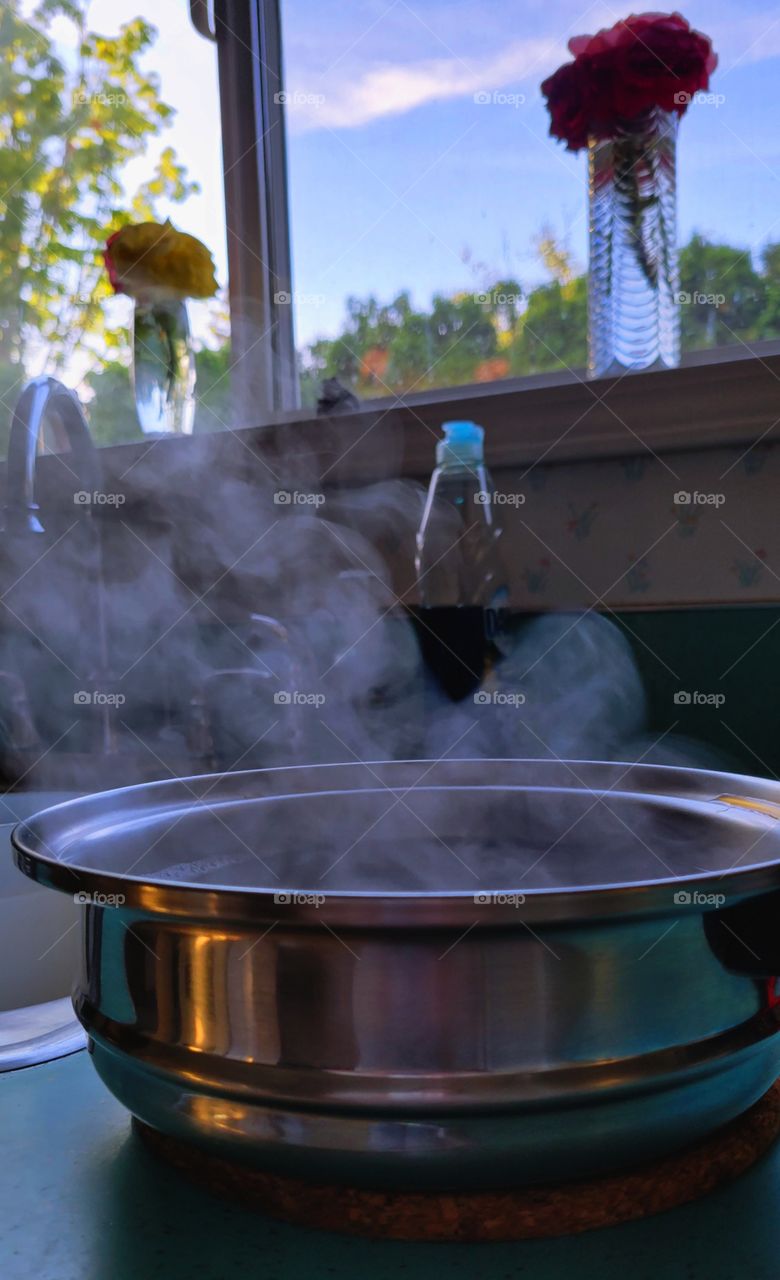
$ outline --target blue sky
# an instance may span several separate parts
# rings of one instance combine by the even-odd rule
[[[290,162],[297,289],[326,296],[325,305],[299,307],[299,332],[302,337],[337,322],[342,296],[372,290],[385,298],[404,286],[422,303],[435,291],[471,287],[479,263],[489,272],[518,274],[525,283],[541,277],[532,242],[543,224],[551,224],[583,265],[586,258],[585,156],[572,156],[547,136],[548,120],[538,85],[566,56],[567,37],[608,25],[631,10],[618,6],[554,0],[476,5],[458,0],[361,0],[344,6],[329,0],[286,0],[287,89],[294,98],[290,113]],[[694,0],[683,9],[690,21],[712,36],[721,61],[711,91],[724,101],[694,102],[680,129],[679,208],[681,237],[696,229],[747,246],[780,235],[780,144],[777,128],[780,15],[775,4],[754,1]],[[482,105],[473,100],[480,91],[492,100]]]
[[[608,25],[631,10],[619,5],[569,0],[471,0],[281,0],[285,40],[293,251],[299,344],[339,330],[347,295],[374,293],[386,300],[405,287],[421,305],[434,293],[476,288],[492,276],[512,274],[530,285],[542,278],[532,241],[545,223],[564,239],[582,266],[586,258],[585,157],[570,155],[551,139],[538,85],[566,56],[567,37]],[[780,137],[776,125],[780,92],[780,12],[771,0],[691,0],[682,10],[692,23],[712,36],[721,61],[710,89],[717,100],[694,103],[681,125],[679,151],[679,215],[682,240],[694,229],[747,247],[780,237]],[[159,0],[154,9],[129,0],[92,0],[90,22],[106,32],[141,10],[159,27],[160,37],[148,62],[159,71],[164,95],[179,111],[164,141],[172,141],[204,193],[172,213],[177,224],[203,238],[215,253],[221,280],[226,278],[215,50],[190,28],[186,0]],[[144,179],[151,157],[133,165],[127,181]]]

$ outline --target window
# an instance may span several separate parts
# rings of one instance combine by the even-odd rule
[[[118,215],[164,218],[203,239],[215,256],[222,291],[215,301],[190,305],[199,353],[197,431],[258,425],[277,412],[310,415],[324,379],[335,378],[361,398],[440,396],[452,387],[500,387],[531,374],[557,381],[584,367],[586,351],[586,162],[551,139],[539,82],[565,58],[568,36],[615,21],[618,11],[561,0],[519,6],[506,0],[480,5],[452,0],[195,0],[148,7],[143,0],[6,0],[0,19],[0,389],[6,422],[23,377],[47,370],[80,390],[100,444],[140,438],[128,376],[130,301],[110,296],[100,256],[105,231]],[[712,37],[721,59],[710,94],[693,104],[679,132],[679,189],[683,350],[745,351],[780,334],[780,223],[774,213],[780,172],[771,124],[780,35],[769,0],[689,0],[685,14]]]
[[[227,282],[218,82],[215,49],[194,32],[184,3],[146,5],[140,0],[80,0],[67,4],[4,0],[0,16],[0,387],[4,431],[24,378],[45,371],[78,388],[89,409],[93,434],[100,444],[139,437],[128,375],[131,301],[110,295],[101,253],[107,230],[121,217],[137,220],[171,218],[175,225],[201,238],[215,254],[219,282]],[[199,427],[220,426],[227,400],[227,311],[224,296],[212,302],[191,304],[191,322],[200,354]]]
[[[366,398],[583,366],[586,358],[586,160],[551,140],[539,82],[565,60],[568,37],[611,24],[631,7],[592,6],[561,0],[520,6],[511,0],[475,5],[464,0],[282,0],[295,314],[304,403],[312,403],[321,377],[336,376]],[[712,37],[721,60],[709,94],[694,102],[682,123],[679,141],[679,210],[683,351],[737,344],[780,335],[780,222],[776,213],[780,174],[773,124],[780,36],[774,7],[765,0],[689,0],[685,17]]]

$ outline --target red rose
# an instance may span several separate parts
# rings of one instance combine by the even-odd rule
[[[617,56],[620,73],[616,81],[615,109],[629,117],[654,106],[682,115],[696,92],[707,88],[710,74],[718,62],[708,38],[693,30],[678,13],[667,16],[657,15],[650,21],[647,14],[626,19],[627,34],[620,45]]]
[[[574,62],[562,65],[553,75],[543,82],[541,89],[547,98],[551,119],[550,134],[566,141],[569,150],[577,150],[587,145],[589,122],[584,86],[580,82],[579,67]]]
[[[585,146],[589,135],[602,138],[614,136],[621,121],[632,119],[655,107],[683,115],[696,91],[705,90],[717,62],[710,39],[693,29],[680,14],[649,13],[631,16],[592,36],[579,36],[568,42],[575,62],[566,64],[542,84],[542,92],[547,96],[551,115],[551,134],[565,141],[572,151]]]

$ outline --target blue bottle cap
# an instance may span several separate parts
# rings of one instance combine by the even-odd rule
[[[436,444],[436,465],[458,464],[467,465],[482,463],[483,459],[483,451],[484,429],[472,421],[449,421],[443,424],[444,438]]]

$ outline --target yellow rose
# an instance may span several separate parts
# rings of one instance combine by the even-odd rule
[[[151,222],[125,226],[108,238],[104,255],[110,281],[115,290],[143,300],[213,296],[217,287],[212,256],[206,247],[197,238],[176,230],[167,219],[163,224]]]

